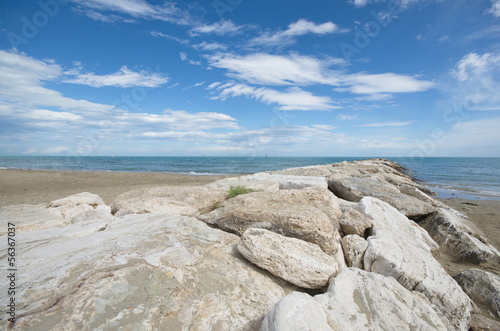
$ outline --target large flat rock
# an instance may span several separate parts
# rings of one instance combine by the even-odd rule
[[[453,277],[475,303],[486,311],[491,311],[493,316],[500,318],[500,276],[490,272],[475,268],[471,268]]]
[[[336,198],[328,190],[311,188],[313,189],[289,190],[282,190],[275,192],[256,192],[237,196],[222,203],[219,208],[207,214],[199,216],[201,220],[225,230],[241,235],[249,228],[263,228],[289,237],[293,237],[316,244],[325,252],[332,255],[336,253],[339,246],[340,236],[338,232],[339,225],[338,220],[342,213]]]
[[[446,209],[440,208],[438,211],[428,217],[423,221],[418,223],[427,230],[432,237],[442,248],[445,251],[460,262],[464,262],[478,264],[494,259],[500,259],[500,253],[497,249],[485,242],[482,242],[480,237],[476,235],[465,219]]]
[[[408,290],[419,292],[426,296],[435,310],[445,321],[449,330],[465,330],[469,327],[472,308],[471,301],[456,282],[449,276],[432,254],[431,250],[435,244],[417,224],[411,221],[392,206],[380,200],[373,198],[363,198],[358,205],[358,210],[371,219],[373,224],[372,235],[367,239],[368,247],[364,255],[364,270],[394,278]]]
[[[238,246],[239,252],[251,262],[279,277],[291,283],[303,288],[316,289],[321,288],[327,285],[331,277],[337,274],[339,270],[338,264],[335,258],[323,252],[318,245],[307,242],[294,238],[289,238],[273,232],[263,229],[251,228],[245,231]]]
[[[364,197],[374,197],[379,199],[388,203],[410,218],[419,217],[430,214],[435,211],[435,207],[430,204],[412,196],[401,193],[397,186],[395,186],[375,176],[371,177],[351,177],[337,178],[333,177],[328,180],[330,190],[337,196],[343,199],[355,202],[359,201]]]
[[[251,330],[258,328],[261,318],[282,297],[295,288],[289,284],[254,266],[234,251],[240,237],[210,227],[194,218],[163,214],[143,214],[117,218],[103,225],[94,220],[62,227],[20,233],[16,236],[20,278],[17,284],[17,327],[27,330]],[[8,278],[1,277],[0,286],[6,289]],[[6,291],[1,291],[0,298],[1,302],[7,302]],[[0,237],[1,242],[6,242],[6,237]],[[7,326],[3,320],[0,327]]]
[[[194,216],[200,213],[205,213],[212,210],[225,199],[228,192],[226,189],[201,187],[165,186],[135,190],[120,194],[111,205],[113,213],[117,216],[122,216],[130,214],[161,213],[188,216]]]
[[[431,308],[426,299],[409,291],[392,278],[368,272],[354,268],[350,268],[342,271],[337,277],[332,280],[327,293],[312,297],[306,294],[294,292],[279,301],[277,305],[266,315],[261,327],[261,331],[301,331],[316,330],[320,331],[355,330],[448,330],[445,324],[435,311]]]

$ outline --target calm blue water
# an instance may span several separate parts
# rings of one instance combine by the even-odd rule
[[[0,169],[7,168],[41,170],[103,171],[157,172],[180,173],[197,175],[212,174],[243,174],[320,164],[366,159],[366,157],[231,157],[38,157],[27,156],[23,157],[0,157]],[[500,158],[432,158],[409,159],[405,158],[388,158],[407,167],[413,176],[423,181],[425,185],[438,193],[440,197],[460,197],[472,199],[481,198],[500,199]]]

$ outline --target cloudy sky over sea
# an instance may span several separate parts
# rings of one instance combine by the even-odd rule
[[[25,0],[27,1],[0,1],[0,155],[219,155],[242,156],[256,155],[345,156],[500,156],[500,0],[302,0],[274,1],[248,0],[183,1],[173,2],[147,0]]]

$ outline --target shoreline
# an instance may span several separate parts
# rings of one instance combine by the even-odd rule
[[[131,190],[155,186],[201,186],[220,179],[239,176],[240,175],[196,175],[150,172],[129,172],[83,171],[37,170],[0,169],[0,207],[11,205],[48,203],[54,200],[82,192],[89,192],[99,195],[106,204],[111,204],[118,195]]]

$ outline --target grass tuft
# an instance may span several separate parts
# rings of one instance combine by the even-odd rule
[[[242,194],[248,194],[246,193],[256,192],[256,190],[249,188],[245,186],[230,186],[228,193],[228,198],[232,198]]]

